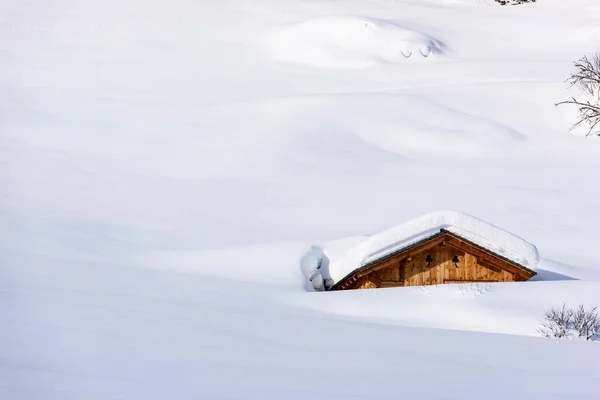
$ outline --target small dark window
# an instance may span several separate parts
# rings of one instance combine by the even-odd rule
[[[457,269],[458,267],[459,269],[459,265],[458,264],[460,260],[459,260],[458,256],[455,255],[452,259],[452,261]]]
[[[427,263],[426,267],[429,268],[433,259],[431,256],[432,255],[427,255],[427,258],[426,256],[425,260]]]

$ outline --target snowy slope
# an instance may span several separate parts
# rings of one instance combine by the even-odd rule
[[[537,339],[535,328],[544,309],[562,302],[600,304],[600,257],[595,249],[600,223],[598,180],[600,141],[568,133],[573,111],[553,104],[577,93],[563,84],[576,58],[598,50],[600,8],[594,0],[544,0],[516,7],[500,7],[491,1],[451,0],[362,1],[226,0],[217,2],[140,0],[3,0],[0,7],[0,166],[0,319],[0,399],[314,398],[386,398],[535,399],[597,398],[597,343]],[[459,209],[519,235],[537,246],[542,256],[534,282],[476,287],[453,286],[330,293],[307,292],[298,262],[310,244],[338,240],[339,249],[403,220],[439,209]],[[398,51],[433,46],[440,50],[432,57],[396,58]],[[371,22],[378,34],[369,36],[355,23]]]

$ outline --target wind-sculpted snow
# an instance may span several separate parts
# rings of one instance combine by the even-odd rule
[[[381,63],[399,63],[439,57],[443,53],[441,43],[425,35],[399,26],[388,21],[361,17],[321,17],[292,25],[271,34],[266,38],[266,43],[273,56],[281,60],[327,68],[362,68]]]
[[[417,96],[400,93],[396,94],[381,93],[373,95],[351,96],[341,99],[332,99],[331,109],[327,111],[328,118],[336,118],[342,126],[351,126],[347,133],[356,136],[367,144],[383,151],[392,152],[405,156],[429,159],[436,157],[451,157],[455,159],[467,159],[494,156],[502,156],[509,152],[516,150],[526,142],[527,138],[521,133],[493,119],[471,114],[468,110],[455,109],[456,105],[444,103],[429,96]]]

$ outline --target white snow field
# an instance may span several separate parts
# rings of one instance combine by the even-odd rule
[[[520,6],[500,6],[490,0],[251,0],[118,0],[1,0],[0,15],[0,400],[156,399],[533,399],[599,399],[598,342],[540,339],[535,331],[544,309],[557,305],[600,304],[600,189],[600,141],[569,130],[574,110],[553,104],[579,93],[564,84],[576,58],[600,50],[600,6],[596,0],[543,0]],[[317,293],[307,290],[299,261],[310,245],[327,243],[330,251],[341,250],[389,227],[434,210],[460,210],[526,239],[539,249],[538,275],[530,282],[480,286],[458,285]]]

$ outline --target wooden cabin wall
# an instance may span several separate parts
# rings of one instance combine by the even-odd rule
[[[393,257],[376,266],[376,270],[360,278],[349,287],[354,289],[386,287],[434,285],[448,283],[475,282],[507,282],[521,280],[512,273],[491,264],[483,260],[478,261],[477,257],[469,253],[450,246],[445,246],[425,250],[405,256],[401,259]],[[454,256],[458,257],[458,269],[453,261]],[[432,260],[430,264],[426,261],[427,256],[431,256]]]

